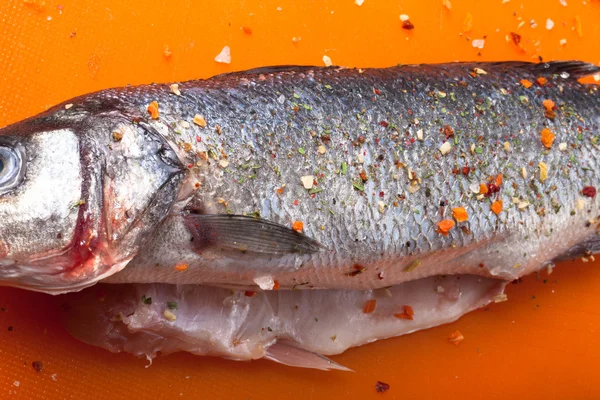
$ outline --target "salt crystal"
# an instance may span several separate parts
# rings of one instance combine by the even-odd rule
[[[407,21],[409,20],[409,16],[405,14],[401,14],[400,17],[399,17],[402,22]]]
[[[254,283],[255,283],[263,290],[272,290],[274,287],[275,283],[272,277],[270,276],[264,276],[262,277],[258,277],[254,279]]]
[[[323,63],[328,67],[332,65],[332,61],[330,57],[326,55],[325,54],[322,58]]]
[[[576,208],[581,211],[582,210],[583,210],[585,206],[585,202],[584,199],[580,198],[579,197],[576,204]]]
[[[325,154],[326,150],[325,146],[321,145],[319,145],[317,150],[319,154]]]
[[[385,211],[385,203],[383,201],[379,201],[378,204],[378,210],[380,213],[384,213]]]
[[[57,381],[57,374],[53,374],[52,373],[51,378],[53,381]]]
[[[67,110],[71,108],[72,108],[73,104],[70,103],[65,105],[65,109]]]
[[[179,89],[179,85],[177,84],[171,84],[170,87],[171,92],[176,95],[179,96],[181,95],[181,93]]]
[[[363,164],[364,162],[364,158],[362,154],[358,154],[357,157],[357,159],[358,163]]]
[[[559,150],[562,151],[566,151],[567,149],[567,143],[564,142],[559,144]]]
[[[219,54],[215,57],[215,61],[220,63],[224,63],[229,64],[231,61],[231,55],[230,48],[229,46],[225,46]]]
[[[219,165],[223,168],[227,168],[229,164],[228,160],[224,159],[223,159],[219,161]]]
[[[552,30],[554,26],[554,22],[549,17],[546,21],[546,29],[548,30]]]
[[[566,7],[567,5],[567,1],[565,0],[559,0],[559,2],[561,5]]]
[[[596,74],[594,75],[593,76],[594,80],[597,82],[599,82],[600,80],[600,74]]]
[[[416,133],[417,134],[417,138],[419,141],[423,141],[423,129],[419,129]]]
[[[472,46],[476,48],[483,49],[485,44],[485,40],[483,39],[474,39],[472,42]]]
[[[452,148],[450,142],[446,141],[441,145],[439,149],[442,154],[443,155],[444,155],[450,152],[451,148]]]
[[[302,176],[301,179],[302,184],[305,189],[312,189],[313,187],[314,176],[313,175],[309,175],[307,176]]]
[[[358,6],[361,6],[364,2],[364,0],[355,0],[355,4]]]
[[[565,45],[567,42],[568,41],[564,38],[560,40],[559,43],[561,45]]]
[[[280,104],[284,104],[285,100],[285,96],[283,94],[279,96],[278,99],[277,99]]]

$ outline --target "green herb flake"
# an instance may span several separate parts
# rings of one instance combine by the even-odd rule
[[[341,171],[342,175],[346,175],[347,173],[347,164],[346,162],[342,162],[341,167]]]
[[[294,98],[299,99],[300,97],[298,94],[294,93],[293,96]]]
[[[363,190],[364,192],[364,185],[363,185],[360,183],[353,183],[353,187],[358,190],[362,192]]]
[[[167,308],[171,310],[175,310],[178,309],[178,305],[177,302],[171,301],[169,302],[167,302]]]
[[[332,86],[328,84],[326,84],[323,86],[327,89],[332,89]]]
[[[146,297],[146,295],[143,295],[141,299],[143,303],[147,305],[151,305],[152,303],[152,298],[150,297]]]
[[[303,155],[305,155],[306,152],[304,148],[300,147],[299,149],[298,147],[298,152]]]
[[[484,153],[483,152],[483,148],[482,147],[479,147],[475,148],[475,153],[480,154]]]
[[[323,191],[323,189],[318,187],[314,187],[309,190],[308,189],[308,194],[314,194],[319,193]]]

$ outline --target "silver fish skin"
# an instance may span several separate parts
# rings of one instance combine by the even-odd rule
[[[565,253],[571,257],[600,250],[600,243],[596,234],[599,204],[593,193],[600,180],[600,93],[597,86],[580,84],[576,78],[599,70],[595,66],[574,62],[542,64],[514,63],[424,65],[362,70],[335,68],[277,68],[225,75],[204,81],[179,84],[180,96],[169,93],[168,86],[132,89],[123,99],[142,95],[139,112],[151,101],[158,101],[162,115],[152,125],[180,149],[180,155],[192,169],[199,188],[182,214],[174,213],[162,224],[154,238],[124,270],[106,280],[115,283],[138,282],[196,283],[229,287],[374,289],[439,274],[472,274],[510,280],[539,269]],[[304,234],[321,244],[319,251],[303,246],[304,252],[271,251],[270,241],[278,242],[277,234],[266,234],[239,221],[214,222],[213,216],[249,214],[290,228],[296,220],[304,223]],[[469,220],[458,224],[445,236],[439,232],[438,222],[453,219],[452,208],[465,207]],[[544,127],[556,136],[550,149],[541,140]],[[497,216],[490,208],[495,201],[502,201],[502,210]],[[543,100],[553,100],[555,108],[546,112]],[[193,123],[195,115],[201,115],[206,127]],[[490,190],[486,196],[478,194],[482,183]],[[535,81],[544,76],[548,82],[542,85]],[[189,267],[182,273],[176,265]],[[441,146],[451,147],[445,155]]]
[[[373,289],[440,274],[473,274],[509,280],[535,270],[564,254],[575,255],[600,249],[596,234],[599,205],[595,191],[599,179],[598,140],[600,121],[600,93],[597,86],[579,84],[576,78],[597,72],[597,66],[576,62],[538,63],[459,63],[358,70],[341,68],[289,67],[256,70],[183,83],[175,89],[168,84],[112,89],[75,99],[25,123],[2,130],[0,136],[8,148],[37,133],[70,128],[80,150],[92,149],[94,156],[79,163],[81,171],[94,173],[58,178],[57,185],[70,183],[71,199],[64,201],[64,192],[50,195],[62,204],[62,215],[29,215],[17,202],[21,193],[14,187],[0,197],[0,204],[12,204],[0,213],[0,239],[6,248],[0,280],[4,283],[48,292],[76,290],[106,277],[107,283],[142,282],[191,283],[232,287]],[[25,234],[48,220],[59,221],[66,232],[60,240],[44,237],[45,254],[65,254],[63,263],[49,262],[57,271],[70,271],[70,275],[39,272],[43,260]],[[452,219],[452,208],[464,207],[470,217],[444,235],[438,231],[438,222]],[[77,219],[66,207],[80,193],[96,193],[80,205]],[[541,143],[541,129],[548,128],[557,137],[550,150]],[[88,219],[96,221],[83,241],[74,232]],[[22,218],[22,233],[13,237],[11,219]],[[156,101],[159,117],[152,119],[147,108]],[[490,206],[502,199],[503,211],[496,215]],[[303,223],[302,235],[290,229],[297,220]],[[556,109],[546,111],[542,101],[553,100]],[[123,179],[104,179],[109,168]],[[488,196],[475,193],[482,183],[488,188]],[[66,251],[79,242],[77,258]],[[21,254],[13,250],[19,241],[23,243]],[[535,83],[540,76],[548,79],[546,85]],[[68,159],[77,165],[75,152]],[[96,190],[79,189],[91,184]],[[526,88],[523,79],[534,84]]]

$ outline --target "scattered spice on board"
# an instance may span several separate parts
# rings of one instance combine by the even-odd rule
[[[379,381],[377,381],[375,388],[376,392],[381,393],[383,393],[389,390],[390,389],[390,385],[386,383]]]
[[[245,34],[249,35],[252,35],[252,29],[249,27],[244,26],[243,28],[242,26],[242,30]]]
[[[363,307],[363,311],[366,315],[367,314],[373,313],[376,307],[376,300],[374,299],[366,301]]]
[[[453,344],[455,345],[459,345],[464,339],[464,336],[457,330],[448,337],[448,341]]]
[[[44,366],[42,361],[33,361],[32,364],[33,369],[38,373],[41,372]]]
[[[473,16],[470,14],[472,13],[467,13],[463,22],[462,32],[463,31],[465,33],[470,32],[473,26]]]

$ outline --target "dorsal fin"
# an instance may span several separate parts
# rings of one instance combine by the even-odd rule
[[[600,67],[590,63],[572,60],[573,61],[555,61],[538,63],[522,62],[517,61],[495,62],[491,64],[497,67],[504,67],[511,69],[521,68],[525,71],[538,75],[563,75],[563,77],[570,77],[576,79],[600,72]]]

